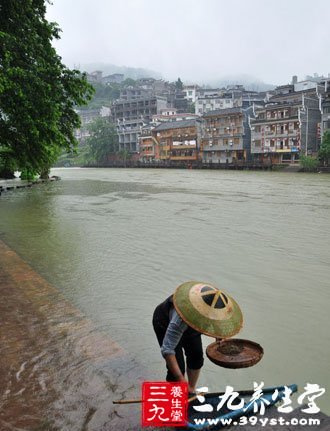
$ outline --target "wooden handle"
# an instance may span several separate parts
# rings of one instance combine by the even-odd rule
[[[197,393],[193,396],[189,398],[188,397],[188,402],[195,401],[193,400],[197,399],[197,396],[203,396],[207,393],[200,392],[202,393]]]
[[[115,400],[114,399],[113,404],[128,404],[137,403],[141,403],[144,401],[141,399],[132,399],[130,400]],[[205,395],[205,393],[199,393],[195,395],[189,398],[188,397],[188,402],[190,402],[196,399],[198,395],[202,395],[201,396]]]
[[[131,400],[115,400],[114,399],[113,404],[128,404],[137,403],[141,403],[143,402],[142,399],[133,399]]]

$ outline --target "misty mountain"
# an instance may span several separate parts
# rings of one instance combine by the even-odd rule
[[[142,68],[138,68],[123,66],[119,66],[107,63],[98,62],[100,63],[93,63],[83,64],[79,65],[79,69],[86,72],[90,73],[98,70],[103,72],[103,76],[105,76],[117,73],[124,74],[125,78],[139,79],[140,78],[151,77],[157,79],[161,79],[162,77],[160,73],[155,71]]]
[[[221,77],[218,79],[209,79],[206,75],[204,81],[192,82],[185,80],[183,76],[180,76],[184,84],[194,84],[196,83],[200,85],[215,88],[222,88],[227,86],[236,84],[243,85],[247,90],[258,91],[265,91],[274,89],[276,86],[264,82],[254,76],[246,74],[239,74],[235,75],[229,75]],[[135,79],[151,77],[157,79],[164,79],[161,73],[156,71],[142,68],[137,68],[125,66],[119,66],[107,63],[98,62],[96,63],[91,63],[79,65],[79,69],[90,73],[98,70],[102,71],[104,76],[116,73],[124,74],[125,78],[130,78]]]
[[[243,85],[247,90],[256,91],[265,91],[274,89],[276,87],[275,85],[266,83],[262,81],[254,76],[246,74],[239,74],[237,75],[228,75],[223,77],[219,77],[219,79],[214,79],[210,80],[206,78],[204,82],[201,82],[202,86],[203,84],[214,88],[220,88],[225,87],[229,85]]]

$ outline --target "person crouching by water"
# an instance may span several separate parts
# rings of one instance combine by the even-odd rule
[[[198,379],[204,361],[201,334],[207,335],[216,338],[230,338],[241,330],[243,320],[242,313],[237,303],[227,294],[208,283],[193,281],[189,281],[178,286],[174,294],[156,307],[153,316],[153,327],[160,345],[162,354],[166,362],[167,371],[166,382],[180,381],[187,382],[189,392],[195,392]],[[187,359],[185,365],[184,353]],[[187,380],[184,374],[187,370]]]

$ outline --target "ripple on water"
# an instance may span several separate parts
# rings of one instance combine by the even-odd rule
[[[126,389],[133,397],[138,386],[129,389],[139,374],[163,378],[164,366],[150,322],[154,307],[174,291],[176,286],[187,279],[210,281],[228,291],[237,299],[243,309],[245,325],[241,336],[260,342],[265,350],[264,360],[257,366],[235,374],[216,368],[206,360],[201,382],[218,391],[227,383],[235,387],[251,387],[253,380],[263,380],[268,385],[295,381],[303,387],[306,381],[329,385],[328,369],[324,359],[328,356],[326,303],[328,303],[329,255],[328,236],[329,182],[324,178],[300,175],[284,177],[277,173],[268,173],[126,170],[62,170],[63,180],[45,194],[36,189],[7,198],[0,212],[0,229],[15,249],[64,294],[66,300],[73,304],[92,325],[90,332],[77,328],[77,338],[71,337],[49,307],[40,307],[44,315],[52,316],[49,323],[63,335],[52,336],[47,348],[54,364],[60,351],[65,353],[58,366],[60,375],[55,398],[66,419],[75,418],[76,407],[92,429],[105,422],[111,396],[123,397]],[[109,336],[122,347],[126,355],[102,362],[101,345],[107,345],[107,341],[92,342],[97,331]],[[93,384],[98,390],[97,405],[87,396],[82,398],[82,408],[78,406],[79,391],[93,393]],[[12,371],[14,376],[26,360],[23,355]],[[330,399],[325,397],[319,404],[325,412]],[[20,379],[33,369],[27,361]],[[114,422],[119,425],[120,421],[113,410],[108,410]],[[131,370],[129,385],[125,378],[125,369]],[[65,376],[66,380],[63,393],[60,385]],[[40,319],[35,321],[35,327],[42,324]],[[122,409],[116,413],[126,416]]]

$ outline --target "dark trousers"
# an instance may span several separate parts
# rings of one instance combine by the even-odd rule
[[[201,334],[189,328],[184,333],[175,350],[175,355],[180,369],[183,375],[185,374],[185,364],[184,353],[186,357],[187,367],[190,369],[200,369],[203,365],[204,360],[203,357],[203,351],[201,338]],[[153,327],[159,344],[161,347],[166,333],[168,323],[161,314],[161,310],[157,307],[153,317]],[[166,381],[176,381],[176,379],[172,373],[167,369]]]

